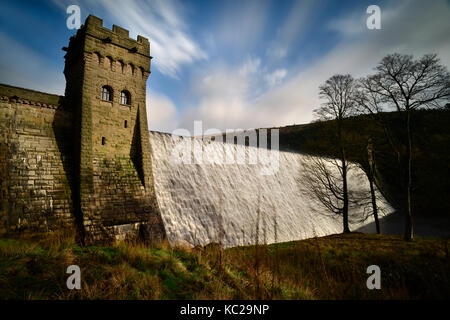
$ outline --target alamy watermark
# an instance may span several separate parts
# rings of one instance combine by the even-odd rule
[[[69,16],[66,21],[66,25],[69,30],[78,29],[80,28],[81,24],[81,11],[79,6],[77,5],[71,5],[67,7],[66,12]]]
[[[377,5],[371,5],[367,7],[366,12],[366,13],[371,15],[366,19],[366,25],[369,30],[380,29],[381,29],[381,10],[379,6]]]
[[[77,265],[71,265],[67,268],[66,273],[71,274],[68,278],[66,282],[67,288],[70,290],[77,289],[81,289],[81,271],[79,266]]]
[[[375,265],[370,265],[367,269],[367,274],[371,274],[368,278],[366,282],[366,285],[369,290],[377,289],[381,289],[381,271],[379,266]]]
[[[243,130],[227,129],[224,133],[217,129],[208,129],[204,131],[202,121],[194,121],[194,131],[193,136],[187,129],[177,129],[172,132],[172,139],[174,142],[174,147],[171,154],[171,160],[176,164],[205,164],[228,165],[234,164],[241,165],[259,165],[261,175],[272,175],[278,172],[279,166],[279,129],[251,129]],[[268,144],[268,137],[270,133],[270,147]]]

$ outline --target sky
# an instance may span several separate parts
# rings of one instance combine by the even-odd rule
[[[318,0],[293,1],[285,0],[211,0],[207,1],[147,0],[86,0],[10,1],[0,0],[0,82],[41,91],[63,95],[65,86],[64,69],[64,53],[61,48],[68,45],[68,40],[77,31],[66,28],[67,6],[74,4],[80,6],[82,23],[90,13],[104,20],[103,25],[109,29],[115,24],[129,30],[132,38],[142,35],[151,40],[152,72],[147,83],[147,111],[150,130],[170,132],[183,127],[193,134],[194,121],[201,120],[203,130],[214,128],[221,130],[268,127],[307,123],[313,120],[312,110],[320,106],[318,87],[334,74],[350,74],[356,78],[369,74],[384,55],[396,52],[418,56],[428,53],[437,53],[443,65],[450,67],[450,0],[393,0],[389,1],[361,0],[350,1]],[[381,13],[381,29],[368,29],[365,22],[370,15],[366,11],[369,5],[378,5]]]

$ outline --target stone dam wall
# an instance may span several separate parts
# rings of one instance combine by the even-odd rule
[[[1,186],[0,193],[1,197],[0,210],[0,233],[12,232],[24,230],[32,230],[38,232],[45,232],[59,228],[73,227],[75,223],[72,213],[71,188],[69,178],[73,160],[70,152],[73,117],[71,112],[67,112],[61,106],[62,97],[8,86],[0,84],[0,178]]]
[[[86,243],[109,243],[129,237],[134,237],[151,233],[160,238],[164,231],[155,213],[157,209],[151,187],[150,192],[144,188],[137,164],[132,161],[132,157],[118,155],[112,150],[103,153],[103,157],[97,155],[92,161],[94,187],[90,196],[90,207],[80,212],[80,187],[77,183],[77,162],[79,158],[76,146],[77,136],[75,115],[70,106],[65,106],[63,97],[0,84],[0,234],[17,233],[43,233],[67,230],[77,233],[79,237],[85,237]],[[134,149],[131,141],[137,126],[130,120],[130,148]]]
[[[95,157],[93,165],[93,177],[95,184],[91,197],[91,212],[99,212],[83,216],[77,211],[76,156],[74,145],[74,115],[70,108],[64,106],[63,97],[4,85],[0,85],[0,234],[23,232],[44,233],[66,229],[93,234],[91,243],[109,243],[142,233],[141,225],[150,226],[145,232],[166,235],[170,243],[196,246],[218,241],[227,246],[233,246],[261,242],[268,243],[295,240],[342,232],[341,219],[330,216],[313,201],[302,193],[302,167],[308,157],[297,153],[279,152],[233,144],[178,137],[152,131],[148,137],[151,148],[151,166],[154,195],[147,193],[139,176],[139,171],[129,157],[115,156],[112,148],[103,158]],[[264,164],[232,164],[186,163],[180,160],[177,146],[192,144],[192,151],[199,148],[204,151],[203,157],[213,159],[226,153],[235,154],[242,151],[248,161],[250,152],[268,152],[269,157],[278,162],[275,174],[264,174]],[[362,170],[356,170],[350,177],[350,188],[361,190],[369,188]],[[351,224],[352,231],[374,223],[370,218],[363,222],[357,220]],[[381,209],[386,213],[393,211],[386,201],[381,201]],[[154,217],[155,210],[160,214],[162,224]]]

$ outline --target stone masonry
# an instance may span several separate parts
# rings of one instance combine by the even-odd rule
[[[64,74],[66,78],[66,88],[64,97],[4,85],[0,85],[0,234],[12,232],[46,232],[68,227],[77,230],[81,241],[87,243],[107,243],[131,237],[142,237],[147,240],[166,238],[154,191],[146,111],[146,82],[150,74],[150,42],[145,38],[138,35],[137,40],[130,39],[128,31],[114,25],[112,30],[103,27],[101,19],[89,15],[85,23],[71,39],[66,51]],[[109,100],[102,96],[102,88],[108,88]],[[126,95],[127,101],[121,100],[121,95]]]

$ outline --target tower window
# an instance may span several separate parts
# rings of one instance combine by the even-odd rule
[[[127,128],[128,126],[127,120],[125,120],[124,123],[124,128]]]
[[[101,99],[105,101],[112,101],[112,90],[111,88],[107,86],[103,86],[101,90]]]
[[[130,97],[130,93],[129,92],[124,90],[125,91],[121,91],[120,96],[120,104],[125,105],[130,105],[131,101]]]
[[[102,145],[105,145],[106,143],[106,138],[104,137],[102,137]]]

